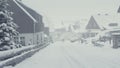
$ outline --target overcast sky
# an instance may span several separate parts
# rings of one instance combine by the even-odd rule
[[[54,27],[56,26],[58,27],[62,25],[60,25],[62,20],[64,22],[67,21],[78,21],[82,19],[89,19],[89,18],[92,14],[103,13],[113,13],[117,12],[117,10],[120,5],[120,0],[23,0],[24,3],[30,7],[41,13],[44,17],[46,21],[47,22]]]

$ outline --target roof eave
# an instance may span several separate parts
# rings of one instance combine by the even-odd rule
[[[27,9],[24,9],[19,3],[18,4],[16,0],[13,0],[17,5],[19,7],[32,19],[34,23],[37,23],[37,21],[30,13],[25,10]]]

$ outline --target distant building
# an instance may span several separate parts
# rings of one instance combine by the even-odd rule
[[[87,30],[99,30],[100,28],[97,22],[94,18],[92,15],[86,27]]]
[[[44,29],[44,33],[49,36],[50,31],[49,33],[49,27],[45,27]]]
[[[99,24],[98,26],[98,23],[92,15],[87,25],[86,26],[86,32],[83,33],[83,37],[86,38],[93,37],[98,34],[101,30],[103,28],[101,28]]]
[[[54,30],[56,31],[54,32],[63,33],[67,31],[66,28],[59,28]]]
[[[64,27],[62,28],[58,28],[54,30],[55,31],[50,33],[52,34],[50,34],[53,40],[54,41],[62,40],[60,39],[63,34],[67,32],[66,28]]]
[[[68,32],[73,32],[73,26],[71,25],[69,25],[68,30]]]
[[[13,12],[14,14],[12,16],[14,20],[14,22],[20,27],[16,30],[21,33],[18,35],[20,36],[14,37],[14,39],[15,43],[25,45],[35,44],[39,44],[43,42],[43,32],[44,28],[43,19],[42,19],[43,17],[35,11],[25,5],[19,0],[8,0],[8,4],[9,4],[8,10]]]
[[[115,30],[111,30],[110,32],[112,40],[113,46],[113,48],[119,48],[120,46],[120,29],[113,29]]]
[[[117,27],[118,25],[118,23],[110,23],[109,26],[112,27]]]
[[[120,5],[119,8],[117,12],[118,13],[120,13]]]
[[[80,31],[80,22],[78,21],[71,21],[67,22],[70,23],[66,26],[66,30],[69,32],[75,32],[75,33]]]
[[[73,26],[74,31],[75,30],[80,29],[80,24],[79,23],[75,23]]]

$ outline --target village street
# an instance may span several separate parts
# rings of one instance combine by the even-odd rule
[[[96,47],[92,45],[88,44],[81,44],[78,42],[72,43],[68,41],[63,42],[61,41],[57,42],[56,42],[52,44],[51,44],[45,48],[46,49],[41,50],[34,55],[30,58],[27,59],[14,67],[10,67],[13,68],[119,68],[120,66],[120,49],[113,49],[110,47]]]

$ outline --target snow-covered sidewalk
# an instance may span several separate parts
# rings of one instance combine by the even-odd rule
[[[57,42],[53,44],[50,45],[44,49],[40,51],[30,58],[17,65],[14,67],[12,68],[120,68],[120,49],[113,49],[109,47],[95,47],[91,45],[82,44],[78,43],[71,43],[67,41],[68,42]]]

